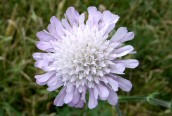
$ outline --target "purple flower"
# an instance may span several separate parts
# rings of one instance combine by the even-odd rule
[[[88,7],[88,18],[85,23],[85,13],[79,14],[72,6],[66,10],[65,19],[60,20],[53,16],[50,20],[47,30],[48,31],[44,30],[37,33],[39,40],[36,45],[38,49],[44,51],[44,53],[34,53],[33,56],[36,61],[35,67],[39,68],[45,71],[46,73],[42,75],[35,75],[36,81],[39,85],[48,85],[48,91],[54,91],[61,87],[62,88],[57,96],[54,101],[54,105],[59,106],[66,104],[73,107],[82,108],[86,102],[86,94],[89,94],[88,106],[91,110],[96,107],[98,103],[98,100],[107,100],[111,105],[115,105],[118,101],[118,97],[116,93],[119,88],[127,92],[131,90],[132,86],[131,82],[117,75],[124,74],[125,68],[134,68],[138,66],[138,61],[134,59],[122,60],[121,57],[131,53],[133,53],[134,48],[130,45],[123,45],[123,42],[131,40],[135,37],[133,32],[128,32],[125,27],[120,27],[116,32],[111,38],[110,41],[108,38],[110,33],[114,28],[120,16],[112,14],[110,11],[105,11],[103,12],[97,11],[96,7]]]

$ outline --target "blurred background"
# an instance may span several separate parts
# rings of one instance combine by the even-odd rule
[[[123,26],[127,27],[129,31],[134,31],[135,35],[135,39],[126,43],[134,46],[137,52],[137,54],[126,56],[138,59],[141,62],[137,69],[131,70],[127,69],[124,77],[128,79],[133,83],[133,87],[130,93],[119,91],[117,95],[124,96],[148,96],[156,92],[160,94],[156,98],[166,101],[171,101],[172,93],[172,17],[172,0],[97,0],[0,0],[0,116],[38,116],[36,115],[59,116],[112,116],[116,115],[115,107],[111,106],[105,101],[100,101],[98,106],[94,109],[90,110],[86,107],[82,109],[78,109],[72,108],[66,105],[62,107],[55,107],[52,102],[59,91],[49,92],[46,90],[46,86],[38,86],[35,82],[34,75],[37,74],[42,73],[42,71],[34,67],[34,61],[32,57],[32,54],[37,51],[35,44],[38,39],[36,37],[36,33],[44,29],[48,26],[50,17],[54,15],[61,19],[63,18],[66,10],[69,6],[73,6],[80,12],[86,12],[88,6],[96,6],[101,11],[108,10],[120,16],[120,20],[117,24],[117,28]],[[127,102],[120,102],[120,108],[125,116],[172,116],[170,109],[160,106],[152,105],[145,101],[129,101]]]

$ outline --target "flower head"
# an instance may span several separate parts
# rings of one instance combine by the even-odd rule
[[[98,103],[98,100],[106,100],[112,105],[116,105],[118,98],[117,94],[118,88],[122,89],[124,91],[128,91],[132,88],[132,84],[127,80],[117,75],[124,74],[125,68],[134,68],[138,65],[138,61],[133,59],[121,60],[121,57],[126,55],[132,53],[134,49],[131,45],[124,46],[123,42],[130,40],[134,38],[134,32],[128,32],[126,28],[124,27],[119,28],[113,36],[109,40],[109,33],[114,29],[115,25],[119,18],[119,16],[113,14],[109,11],[105,11],[103,12],[97,11],[96,7],[88,7],[88,18],[85,23],[85,13],[79,14],[72,6],[66,10],[65,19],[62,19],[61,21],[54,16],[50,19],[50,23],[48,26],[48,31],[44,30],[36,34],[39,39],[36,45],[38,49],[44,51],[44,53],[34,53],[33,56],[36,61],[35,66],[45,71],[46,73],[42,75],[35,75],[36,81],[39,85],[48,85],[48,91],[52,91],[56,90],[61,87],[62,88],[57,96],[54,101],[55,106],[62,106],[63,104],[67,104],[75,107],[82,108],[87,100],[86,99],[86,94],[89,93],[88,107],[91,109],[96,107]]]

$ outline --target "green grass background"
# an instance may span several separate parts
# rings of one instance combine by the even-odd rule
[[[100,101],[98,106],[94,109],[90,110],[86,107],[82,109],[77,109],[69,107],[65,105],[62,107],[56,107],[53,105],[53,101],[58,92],[49,92],[46,90],[46,86],[38,86],[35,82],[34,75],[42,73],[42,71],[33,67],[34,61],[31,55],[35,52],[38,51],[35,46],[35,42],[37,41],[36,34],[37,32],[46,28],[49,23],[49,19],[54,15],[61,19],[64,15],[65,11],[69,6],[73,6],[80,12],[86,12],[88,6],[95,6],[102,11],[107,9],[121,17],[117,24],[116,28],[123,26],[127,27],[130,31],[134,31],[135,35],[135,40],[126,43],[133,45],[137,51],[137,54],[126,57],[129,58],[136,58],[141,62],[137,69],[131,70],[127,69],[125,76],[128,79],[133,83],[133,87],[130,93],[119,91],[117,95],[124,96],[136,96],[134,95],[146,96],[155,92],[159,92],[158,98],[163,100],[170,101],[172,96],[172,0],[0,0],[0,116],[35,116],[39,115],[44,116],[81,116],[112,116],[116,115],[115,107],[111,106],[105,101]],[[171,116],[172,114],[169,109],[159,106],[152,105],[146,102],[135,101],[133,102],[120,102],[120,108],[125,116]]]

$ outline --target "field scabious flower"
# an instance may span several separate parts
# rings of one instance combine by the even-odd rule
[[[122,57],[133,52],[134,48],[130,45],[123,45],[123,42],[128,41],[134,38],[134,32],[128,32],[125,27],[120,27],[113,36],[109,39],[109,33],[114,29],[115,25],[119,18],[119,16],[111,13],[110,11],[105,11],[103,12],[97,11],[96,7],[88,7],[88,18],[85,22],[85,13],[79,14],[73,7],[69,7],[65,14],[65,19],[62,19],[61,21],[54,16],[50,19],[50,23],[47,30],[48,31],[44,30],[37,33],[39,40],[36,45],[38,49],[44,51],[44,53],[34,53],[32,57],[36,60],[35,67],[39,68],[45,71],[46,73],[42,75],[35,75],[36,81],[39,85],[48,85],[48,91],[54,91],[61,87],[61,89],[54,101],[54,105],[58,106],[62,106],[63,104],[67,104],[74,107],[82,108],[86,102],[86,94],[90,95],[88,101],[88,106],[91,110],[96,107],[98,103],[98,100],[107,100],[109,104],[114,105],[118,102],[118,98],[117,94],[118,88],[122,89],[124,91],[130,91],[132,87],[131,82],[119,76],[119,75],[124,74],[125,68],[134,68],[138,66],[138,61],[134,59],[121,60],[121,56]]]

